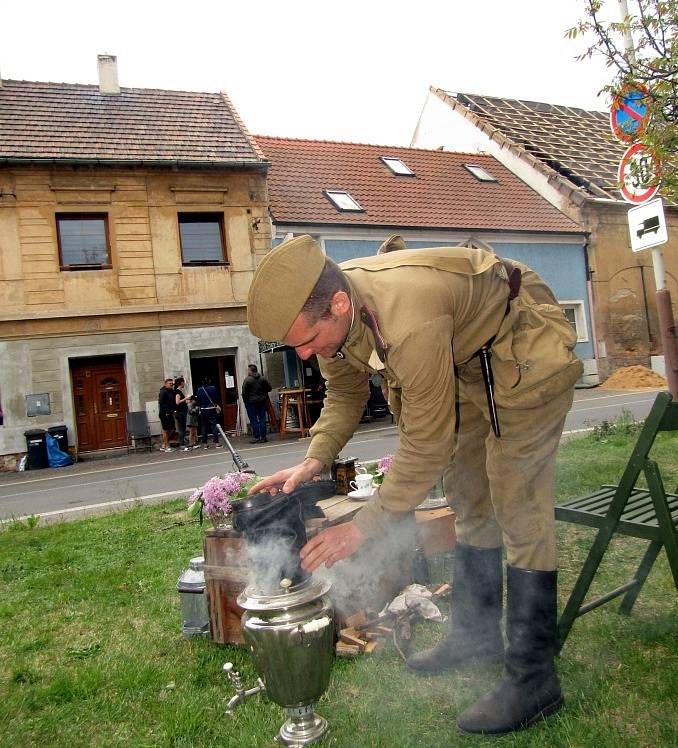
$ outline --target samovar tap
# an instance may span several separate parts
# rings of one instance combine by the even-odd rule
[[[251,688],[247,689],[243,687],[241,677],[238,671],[234,670],[233,662],[226,662],[223,667],[223,671],[234,688],[236,693],[228,702],[225,707],[225,713],[228,715],[232,714],[235,708],[239,704],[243,704],[248,697],[253,696],[261,692],[265,691],[265,685],[262,679],[258,677],[257,685]]]

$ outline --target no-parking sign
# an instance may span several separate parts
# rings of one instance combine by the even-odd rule
[[[638,139],[645,128],[649,119],[649,90],[640,83],[632,83],[623,87],[619,93],[614,95],[610,113],[610,123],[613,134],[623,142],[632,142]]]
[[[620,191],[625,200],[634,204],[640,204],[654,197],[659,189],[660,163],[654,153],[641,143],[636,143],[626,150],[620,162],[618,173],[618,181],[621,186]]]

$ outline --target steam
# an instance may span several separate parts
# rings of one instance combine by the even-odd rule
[[[248,585],[256,594],[270,595],[279,593],[283,591],[280,585],[281,579],[288,578],[295,584],[301,581],[304,574],[300,567],[299,550],[295,549],[296,533],[286,528],[278,528],[274,527],[255,536],[249,536],[247,545],[248,559]]]
[[[380,610],[384,605],[392,600],[405,585],[411,582],[412,566],[416,544],[416,525],[413,514],[407,514],[400,518],[391,520],[385,533],[381,536],[367,540],[353,556],[338,562],[329,569],[321,567],[314,572],[315,577],[329,581],[332,585],[330,595],[336,609],[343,612],[351,613],[361,609]]]

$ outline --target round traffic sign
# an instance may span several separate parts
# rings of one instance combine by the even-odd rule
[[[645,128],[649,119],[649,91],[644,85],[637,83],[628,83],[619,92],[613,95],[613,100],[610,112],[610,123],[613,134],[623,142],[631,142],[638,139]]]
[[[622,196],[626,201],[636,204],[640,204],[654,197],[659,188],[660,164],[654,153],[641,143],[637,143],[628,148],[621,160],[618,171],[618,179]]]

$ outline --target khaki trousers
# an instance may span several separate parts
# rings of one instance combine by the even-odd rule
[[[572,404],[574,391],[570,389],[535,409],[498,409],[501,438],[495,438],[490,425],[485,390],[478,364],[475,358],[470,364],[458,368],[458,407],[457,434],[454,455],[443,476],[447,501],[456,513],[456,532],[458,541],[480,548],[495,548],[504,545],[508,564],[518,568],[551,571],[557,567],[555,535],[554,496],[555,459],[566,416]]]

